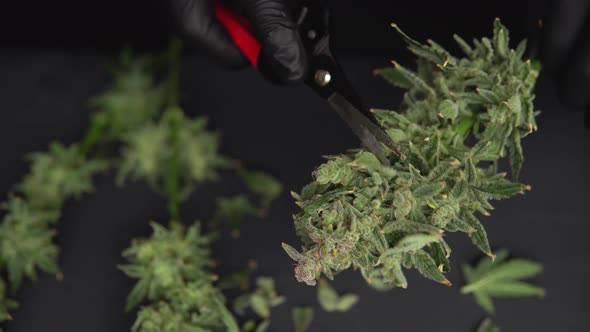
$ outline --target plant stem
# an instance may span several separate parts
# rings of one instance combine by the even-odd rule
[[[168,168],[168,172],[165,180],[166,192],[168,199],[168,208],[170,216],[170,222],[171,226],[180,222],[180,216],[179,212],[180,206],[180,201],[179,184],[180,180],[179,167],[179,151],[178,132],[179,122],[182,117],[180,112],[177,108],[179,100],[178,94],[180,58],[179,60],[180,48],[180,41],[174,38],[171,43],[169,54],[169,65],[168,92],[167,110],[165,112],[164,117],[168,123],[171,152]]]
[[[94,146],[97,142],[107,122],[105,117],[102,113],[98,113],[91,119],[90,127],[87,131],[79,147],[79,151],[81,155],[86,156],[89,152]]]
[[[165,115],[168,120],[169,135],[169,141],[171,146],[171,152],[166,179],[166,192],[168,199],[168,208],[170,216],[170,221],[171,225],[180,221],[179,210],[180,205],[179,182],[180,181],[178,165],[179,156],[178,131],[179,111],[174,108],[169,108]]]
[[[168,90],[168,98],[167,103],[168,107],[173,107],[178,105],[179,101],[179,88],[178,90],[179,82],[180,58],[181,43],[179,39],[173,37],[170,47],[168,57],[169,55],[169,67]]]

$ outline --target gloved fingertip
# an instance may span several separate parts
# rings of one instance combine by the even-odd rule
[[[249,66],[250,65],[248,61],[241,51],[235,45],[224,26],[214,19],[208,28],[203,30],[208,32],[195,37],[194,39],[199,44],[204,47],[211,58],[215,61],[223,65],[232,69],[241,69]],[[194,37],[197,34],[193,34]]]
[[[307,57],[297,30],[289,27],[276,27],[266,35],[265,41],[259,59],[259,70],[264,74],[266,78],[275,83],[282,84],[287,84],[298,83],[304,79],[307,71]]]
[[[205,50],[213,60],[231,68],[238,69],[248,66],[248,61],[242,54],[232,41],[225,27],[216,19],[211,2],[212,1],[185,0],[171,0],[172,13],[175,17],[179,28],[186,38],[188,47],[195,46]]]

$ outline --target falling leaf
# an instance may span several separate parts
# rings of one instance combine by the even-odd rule
[[[499,298],[516,297],[544,296],[545,292],[543,288],[528,283],[521,280],[537,276],[542,270],[542,265],[533,261],[517,258],[506,260],[507,252],[503,251],[494,262],[491,258],[483,257],[475,268],[467,265],[463,265],[463,272],[466,283],[461,289],[461,293],[466,294],[474,294],[476,300],[488,313],[494,313],[494,307],[491,299],[495,297]]]

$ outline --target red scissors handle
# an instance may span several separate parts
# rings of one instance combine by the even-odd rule
[[[258,66],[258,58],[261,50],[261,46],[257,39],[253,36],[253,30],[251,24],[243,17],[224,6],[219,0],[214,0],[214,11],[217,18],[226,28],[230,37],[241,52],[256,69]]]

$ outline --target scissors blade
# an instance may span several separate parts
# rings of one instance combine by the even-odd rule
[[[338,92],[333,92],[327,99],[330,105],[351,128],[365,146],[385,165],[391,165],[380,143],[382,143],[394,152],[399,154],[399,147],[393,141],[386,132],[365,115]]]

